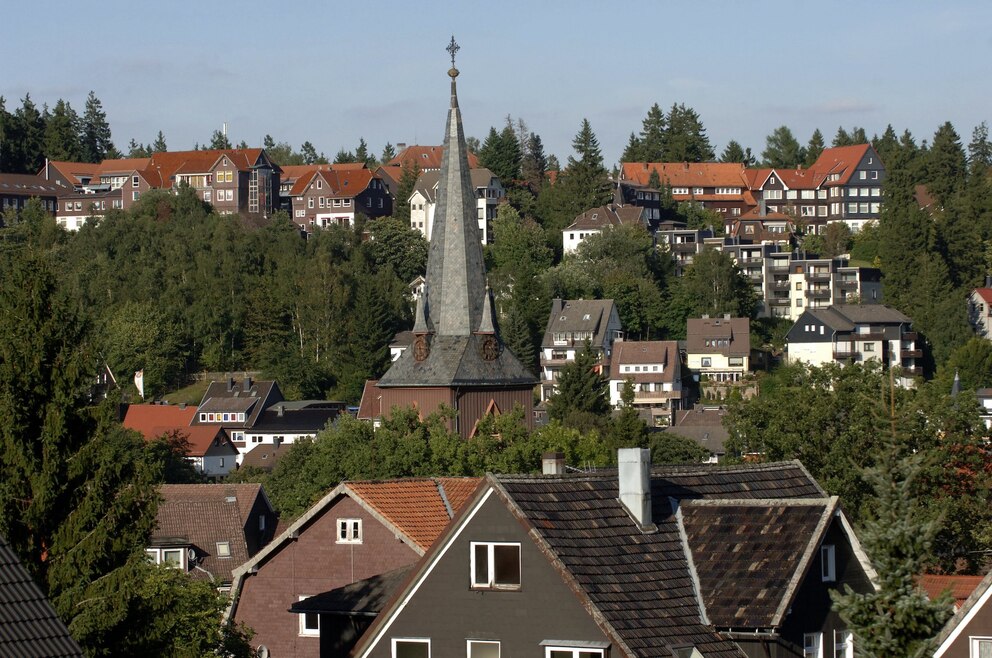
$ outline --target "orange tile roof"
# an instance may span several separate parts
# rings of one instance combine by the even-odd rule
[[[195,416],[197,408],[191,405],[183,409],[176,405],[134,404],[128,407],[122,424],[127,428],[140,432],[146,440],[152,441],[170,432],[177,432],[186,438],[189,444],[189,456],[200,457],[205,455],[218,435],[223,435],[222,427],[215,425],[203,425],[191,426],[191,422]]]
[[[973,291],[978,295],[988,304],[992,305],[992,288],[977,288]]]
[[[859,144],[849,146],[826,148],[810,169],[825,177],[831,174],[840,174],[840,179],[831,183],[833,185],[842,185],[847,183],[853,174],[856,167],[872,145],[869,144]]]
[[[95,176],[99,166],[97,163],[84,163],[52,160],[48,162],[48,166],[54,168],[75,185],[80,185],[81,183],[79,176],[87,176],[91,178]],[[40,173],[45,173],[43,167]]]
[[[662,182],[675,187],[741,187],[745,186],[744,165],[740,163],[652,163],[636,162],[634,163],[622,163],[621,179],[635,182],[641,185],[649,185],[652,170],[656,170]]]
[[[209,172],[221,156],[226,156],[239,171],[246,171],[257,162],[263,151],[257,148],[250,149],[226,149],[191,151],[162,152],[153,154],[143,174],[150,183],[157,187],[169,187],[175,182],[174,177],[179,173],[190,174]]]
[[[109,175],[113,173],[129,173],[133,171],[142,171],[146,169],[151,159],[149,158],[124,158],[120,159],[103,160],[97,167],[97,175]]]
[[[375,510],[407,536],[423,550],[427,550],[446,528],[451,519],[441,496],[442,488],[454,515],[463,507],[482,478],[424,478],[381,481],[346,482],[345,486],[355,495]]]
[[[925,574],[918,578],[919,585],[924,589],[931,600],[938,598],[944,591],[950,591],[955,601],[955,608],[959,608],[984,578],[982,576],[960,575],[947,575]]]
[[[444,150],[444,146],[429,146],[413,145],[405,148],[386,164],[390,166],[411,167],[416,164],[421,170],[428,169],[440,169]],[[476,155],[468,152],[469,168],[479,168],[478,159]]]

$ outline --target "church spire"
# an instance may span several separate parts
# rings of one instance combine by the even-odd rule
[[[453,64],[448,73],[451,79],[451,103],[447,119],[442,163],[438,188],[437,204],[427,267],[427,306],[428,321],[438,335],[469,336],[481,326],[486,293],[485,274],[477,212],[477,204],[472,183],[455,82],[459,72],[454,65],[455,55],[460,48],[453,38],[447,48]]]

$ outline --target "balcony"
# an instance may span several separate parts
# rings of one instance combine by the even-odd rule
[[[760,272],[748,272],[747,277],[753,282],[761,282],[764,278],[763,273],[759,271]]]
[[[908,331],[903,333],[901,337],[903,341],[915,341],[919,338],[917,332]]]
[[[807,299],[829,299],[831,295],[831,292],[829,288],[824,288],[822,289],[810,289],[805,291],[805,295]]]
[[[774,264],[769,267],[770,271],[774,273],[789,273],[789,264],[782,265],[778,265]]]
[[[923,354],[921,349],[903,349],[900,353],[900,358],[906,359],[910,358],[917,359],[922,358]]]
[[[842,348],[835,348],[833,352],[833,358],[840,360],[852,358],[856,356],[857,352],[848,347]]]
[[[695,253],[697,250],[699,245],[695,242],[679,242],[670,244],[670,249],[675,252],[684,253]]]
[[[904,376],[923,376],[923,368],[916,366],[918,367],[901,367],[901,374]]]
[[[791,283],[787,280],[785,281],[773,281],[770,287],[774,290],[789,290]]]
[[[736,260],[736,261],[739,266],[754,265],[761,265],[765,260],[761,257],[743,257]]]
[[[841,279],[836,282],[836,286],[840,289],[850,290],[858,288],[858,281],[855,279]]]
[[[819,271],[817,272],[806,273],[806,279],[809,281],[829,281],[831,278],[831,274],[832,273],[828,272]]]
[[[846,334],[843,336],[844,340],[863,342],[881,341],[885,339],[883,332],[872,332],[870,333],[856,333]]]
[[[773,306],[789,306],[791,302],[790,298],[786,297],[772,297],[767,302]]]

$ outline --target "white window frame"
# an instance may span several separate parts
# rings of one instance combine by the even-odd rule
[[[522,586],[522,565],[521,544],[517,542],[500,542],[470,542],[470,580],[472,588],[482,589],[520,590]],[[511,546],[517,548],[517,568],[521,583],[496,583],[495,550],[496,546]],[[487,547],[487,582],[480,582],[476,580],[476,558],[477,550],[479,546]]]
[[[402,637],[398,638],[391,638],[391,654],[392,658],[396,658],[397,654],[397,644],[402,643],[411,643],[426,644],[428,651],[428,658],[431,658],[431,642],[430,638],[415,638]]]
[[[837,575],[836,572],[836,549],[834,545],[822,545],[820,550],[821,564],[821,578],[822,582],[836,582]]]
[[[565,653],[570,654],[571,658],[578,658],[583,654],[590,654],[597,655],[602,658],[605,658],[605,649],[586,646],[545,646],[545,658],[552,658],[552,653]]]
[[[363,543],[362,534],[362,519],[358,518],[338,518],[337,525],[336,544],[359,544]]]
[[[805,633],[803,637],[803,658],[823,658],[823,632],[815,632],[813,633]]]
[[[846,630],[834,630],[834,658],[854,658],[854,641],[853,632]]]
[[[499,641],[489,640],[470,640],[472,639],[466,641],[466,651],[467,658],[475,658],[473,652],[473,647],[476,645],[495,645],[497,652],[497,658],[501,655],[501,645]]]
[[[319,613],[301,613],[299,616],[299,637],[320,637],[320,620]],[[308,628],[306,621],[309,614],[317,619],[317,625],[316,629]],[[301,601],[313,595],[300,595],[297,600]]]
[[[981,643],[988,643],[992,646],[992,636],[969,636],[969,654],[970,658],[981,658]]]

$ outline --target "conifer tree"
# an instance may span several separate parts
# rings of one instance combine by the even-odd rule
[[[583,119],[581,126],[572,143],[575,155],[569,157],[567,169],[563,173],[564,180],[560,181],[566,192],[572,198],[571,218],[588,209],[608,203],[612,198],[612,191],[607,171],[604,165],[599,143],[587,119]]]
[[[538,194],[545,180],[545,173],[547,166],[547,159],[544,152],[543,142],[538,134],[530,133],[526,143],[526,148],[521,161],[521,177],[533,194]]]
[[[667,127],[664,156],[664,161],[671,162],[708,162],[713,160],[715,155],[699,116],[693,109],[682,104],[673,105],[666,119]]]
[[[167,152],[168,149],[163,132],[160,130],[157,135],[155,141],[151,144],[150,149],[151,153]]]
[[[992,165],[992,143],[989,142],[989,134],[987,122],[983,121],[973,129],[971,140],[968,147],[968,161],[970,169],[973,173],[979,173],[986,172]]]
[[[40,170],[44,163],[44,155],[45,123],[43,117],[27,93],[22,102],[22,106],[15,112],[12,132],[7,137],[13,141],[13,154],[12,171],[16,173],[26,173],[33,174]]]
[[[847,146],[853,144],[854,142],[850,134],[845,130],[843,126],[839,126],[837,132],[834,137],[832,143],[832,147],[838,147]]]
[[[82,131],[81,138],[83,159],[87,162],[100,162],[105,159],[116,157],[119,155],[112,142],[111,130],[101,103],[93,91],[90,91],[86,101],[82,121]]]
[[[79,134],[80,130],[79,117],[68,102],[60,98],[45,125],[45,138],[44,155],[51,160],[68,161],[72,162],[77,161],[81,158],[82,152]]]
[[[388,163],[394,158],[396,157],[396,152],[394,147],[391,143],[387,142],[383,149],[382,153],[380,157],[380,163],[385,166]]]
[[[958,135],[950,122],[945,122],[937,130],[925,161],[926,183],[931,194],[942,204],[948,205],[954,194],[960,190],[967,174],[967,160]]]
[[[803,150],[790,129],[783,125],[773,131],[766,139],[766,147],[762,154],[763,164],[767,167],[794,167],[805,159]]]
[[[633,132],[630,135],[628,142],[621,156],[621,162],[641,162],[646,161],[641,156],[641,152],[642,150],[640,141]]]
[[[583,349],[576,354],[575,360],[565,365],[560,372],[558,382],[558,390],[549,403],[549,417],[564,422],[575,412],[600,416],[606,414],[609,410],[608,382],[605,376],[599,372],[597,356],[587,340]]]
[[[899,138],[891,124],[888,124],[881,137],[875,137],[872,141],[874,147],[883,163],[887,165],[899,143]]]
[[[355,153],[356,162],[364,163],[368,168],[374,162],[374,158],[369,155],[367,143],[365,142],[364,138],[360,137],[360,141]]]
[[[720,157],[720,162],[727,163],[745,163],[745,152],[740,143],[735,140],[730,140],[727,144]]]
[[[210,143],[206,148],[213,150],[228,149],[232,149],[232,144],[226,134],[220,130],[214,130],[212,134]]]
[[[817,127],[813,133],[806,148],[804,165],[808,168],[813,165],[820,156],[825,147],[823,135]]]
[[[657,162],[663,162],[667,151],[666,145],[668,138],[669,127],[668,119],[656,102],[649,110],[643,121],[640,136],[637,140],[637,159],[624,161]]]

